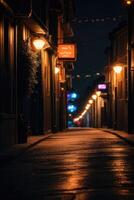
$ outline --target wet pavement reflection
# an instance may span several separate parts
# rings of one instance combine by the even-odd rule
[[[34,147],[25,154],[7,166],[0,168],[0,176],[1,188],[5,196],[5,199],[12,199],[53,200],[97,200],[104,199],[115,200],[134,200],[134,148],[130,146],[122,140],[114,135],[95,129],[90,129],[88,130],[79,130],[56,134],[40,143]]]

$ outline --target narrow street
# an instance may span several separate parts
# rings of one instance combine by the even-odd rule
[[[5,166],[1,167],[0,171],[1,193],[2,199],[9,200],[28,200],[92,200],[130,200],[134,199],[134,148],[130,146],[122,140],[114,135],[95,129],[82,129],[77,130],[71,130],[67,132],[56,134],[46,139],[32,148],[17,159]]]

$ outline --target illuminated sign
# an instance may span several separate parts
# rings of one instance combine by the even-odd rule
[[[74,44],[59,44],[58,47],[58,57],[59,59],[68,60],[75,60],[76,58],[76,45]]]
[[[102,84],[98,84],[98,89],[101,90],[106,90],[107,89],[107,85],[104,83]]]

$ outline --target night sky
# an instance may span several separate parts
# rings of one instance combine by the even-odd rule
[[[106,58],[104,52],[106,48],[109,44],[109,33],[112,32],[125,17],[121,17],[117,18],[118,19],[114,21],[112,20],[108,20],[107,17],[114,17],[122,16],[125,14],[125,10],[120,0],[76,0],[76,22],[73,23],[74,32],[78,50],[77,61],[74,66],[75,66],[74,73],[73,86],[80,94],[81,95],[84,91],[86,94],[88,86],[91,85],[92,79],[95,75],[98,72],[103,73],[103,70],[106,64]],[[91,19],[105,19],[104,21],[91,23]],[[85,78],[86,73],[87,74],[91,74],[91,78]],[[76,78],[76,74],[80,74],[81,78],[80,79]],[[87,18],[89,18],[89,22],[84,22],[83,20]],[[82,23],[81,21],[79,22],[80,19],[82,19]]]

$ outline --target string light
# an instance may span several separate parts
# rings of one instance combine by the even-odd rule
[[[94,95],[92,95],[92,97],[95,101],[97,97],[94,93]]]
[[[86,17],[82,19],[78,18],[73,19],[72,22],[75,23],[81,24],[82,23],[94,23],[98,22],[96,23],[100,22],[115,21],[119,20],[125,16],[127,15],[120,15],[118,16],[110,16],[98,18],[94,18],[96,17],[92,18]]]
[[[92,104],[93,102],[92,98],[91,100],[90,98],[89,103]]]
[[[100,98],[98,97],[102,94],[101,93],[100,91],[96,91],[96,93],[94,93],[88,101],[87,106],[86,104],[85,108],[81,114],[77,117],[76,117],[73,119],[74,123],[81,120],[88,111],[91,106],[95,100],[98,98]],[[92,99],[91,100],[91,98],[92,98]],[[94,98],[94,101],[93,100]]]

